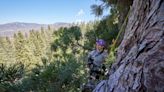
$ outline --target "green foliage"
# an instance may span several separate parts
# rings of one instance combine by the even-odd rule
[[[35,59],[35,58],[32,52],[30,47],[28,45],[30,44],[28,40],[28,38],[27,40],[21,32],[19,32],[19,33],[14,35],[14,43],[13,41],[15,50],[14,52],[16,53],[13,54],[15,57],[16,62],[12,62],[15,63],[21,63],[25,64],[25,67],[31,65],[31,64],[36,62]],[[29,69],[33,66],[31,66],[27,68],[29,68]]]
[[[47,56],[47,58],[50,62],[52,57],[50,49],[50,42],[52,42],[52,31],[48,30],[37,31],[32,30],[29,34],[30,35],[25,35],[22,33],[21,32],[15,33],[13,38],[3,37],[0,38],[0,64],[1,62],[0,71],[0,91],[4,90],[9,90],[9,92],[17,92],[17,84],[20,82],[22,82],[22,79],[26,79],[29,73],[34,72],[30,70],[39,65],[45,64],[40,60],[44,60],[42,61],[46,60],[41,57],[46,56]],[[23,90],[22,88],[21,90]]]
[[[119,27],[120,28],[124,21],[124,20],[126,17],[130,8],[130,4],[131,6],[133,1],[131,0],[98,0],[102,2],[101,4],[97,5],[92,5],[91,9],[92,9],[93,14],[97,15],[95,16],[99,16],[103,15],[103,10],[109,9],[107,10],[111,9],[109,10],[111,11],[110,14],[115,14],[116,15],[115,18],[118,18],[119,24],[118,23]],[[115,13],[111,12],[114,11],[115,11]]]
[[[77,26],[73,26],[69,28],[61,28],[57,31],[54,32],[55,37],[56,37],[54,41],[54,43],[52,43],[51,48],[52,49],[56,51],[58,48],[61,49],[62,49],[63,53],[64,51],[65,53],[68,48],[72,48],[77,47],[74,45],[78,45],[79,41],[80,40],[82,36],[80,28]]]
[[[22,64],[24,68],[21,69],[16,67],[10,67],[4,66],[5,72],[11,71],[8,73],[3,73],[2,80],[6,80],[7,82],[0,83],[0,89],[11,92],[31,92],[29,91],[36,92],[79,92],[80,85],[85,82],[86,82],[87,78],[87,74],[86,72],[84,63],[86,59],[88,51],[94,47],[96,39],[101,38],[106,40],[108,45],[112,45],[112,40],[115,39],[118,32],[118,25],[115,21],[115,14],[113,14],[100,21],[90,22],[86,24],[84,23],[80,25],[67,28],[61,28],[53,32],[53,40],[52,37],[52,28],[48,27],[48,31],[42,27],[40,31],[34,31],[33,29],[25,39],[24,35],[21,33],[15,34],[13,41],[7,40],[6,38],[6,43],[13,43],[12,47],[14,52],[14,58],[17,62],[21,62],[19,66]],[[115,51],[111,50],[109,56],[109,58],[107,62],[107,66],[110,66],[115,60]],[[6,45],[2,44],[0,49],[4,54],[6,49],[10,47],[3,49]],[[19,71],[23,72],[20,77],[16,76]],[[9,76],[12,75],[12,78],[3,76]]]
[[[95,14],[95,16],[99,16],[98,17],[102,15],[103,13],[103,7],[98,5],[93,5],[91,6],[92,12],[92,14]]]
[[[92,48],[93,48],[96,41],[96,39],[103,39],[107,42],[107,46],[111,45],[112,44],[112,40],[116,39],[116,37],[119,31],[118,26],[118,24],[117,23],[113,23],[113,15],[109,15],[111,16],[108,16],[102,20],[98,23],[98,22],[93,26],[95,26],[94,29],[90,30],[86,32],[84,38],[86,39],[84,45],[89,47]]]
[[[18,80],[22,78],[25,73],[25,68],[23,64],[21,63],[17,63],[19,64],[15,64],[8,66],[4,64],[0,64],[0,85],[5,85],[3,86],[9,87],[10,84],[14,83]],[[5,87],[4,89],[6,89]]]
[[[15,35],[14,42],[16,50],[14,51],[20,51],[24,53],[24,47],[28,46],[28,48],[26,48],[30,51],[28,52],[27,57],[29,57],[30,52],[32,56],[29,58],[34,62],[30,65],[36,66],[29,72],[24,74],[17,80],[14,79],[14,82],[6,83],[5,84],[1,83],[0,85],[2,86],[1,88],[10,92],[27,92],[31,91],[36,92],[64,92],[68,91],[72,92],[77,92],[81,89],[78,89],[85,79],[86,74],[84,72],[84,67],[83,62],[81,58],[84,56],[81,53],[79,57],[79,48],[74,48],[76,47],[80,47],[76,45],[80,42],[82,36],[80,28],[76,26],[73,27],[60,29],[59,30],[61,31],[55,31],[54,36],[55,34],[54,40],[55,38],[53,45],[52,43],[52,47],[57,46],[57,51],[54,52],[55,58],[54,56],[53,62],[49,57],[48,55],[39,59],[42,60],[42,64],[37,64],[35,63],[37,58],[41,55],[35,54],[35,50],[39,50],[41,51],[37,53],[44,53],[44,49],[39,46],[45,41],[42,39],[44,41],[38,41],[41,40],[39,36],[43,36],[45,37],[43,29],[42,30],[41,35],[37,32],[31,31],[29,36],[30,37],[25,39],[23,35],[20,32],[19,35]],[[24,54],[19,54],[19,52],[16,52],[20,55],[20,61],[23,57],[24,59]],[[62,41],[66,40],[69,42],[64,42]],[[24,46],[21,48],[17,48],[21,46]],[[31,63],[30,59],[28,62]],[[62,48],[65,47],[65,50]],[[74,54],[74,50],[76,51]],[[6,79],[10,80],[9,78]]]
[[[65,91],[70,92],[68,91],[78,92],[79,90],[80,85],[84,80],[84,73],[81,73],[82,65],[82,64],[77,61],[76,58],[72,57],[74,56],[70,54],[68,54],[65,56],[66,60],[62,61],[55,60],[55,61],[48,64],[48,61],[46,65],[42,66],[38,66],[31,71],[34,71],[30,74],[26,76],[29,76],[25,78],[21,80],[21,81],[11,85],[7,84],[4,86],[9,86],[9,89],[6,89],[12,92],[13,90],[17,92],[28,92],[31,90],[34,92],[67,92]]]
[[[12,41],[11,42],[10,38],[6,37],[1,37],[0,40],[0,63],[5,63],[3,62],[7,63],[14,62],[15,61],[14,57],[13,53],[14,55],[14,47]]]

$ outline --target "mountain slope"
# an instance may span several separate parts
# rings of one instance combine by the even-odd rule
[[[0,36],[11,36],[16,32],[20,31],[24,32],[28,32],[28,31],[33,29],[36,30],[40,30],[42,26],[43,27],[46,29],[47,29],[48,25],[52,26],[51,27],[51,28],[58,29],[60,27],[68,27],[72,24],[66,23],[61,23],[63,22],[60,23],[48,24],[44,24],[30,23],[16,22],[12,22],[14,23],[1,24],[0,27]]]

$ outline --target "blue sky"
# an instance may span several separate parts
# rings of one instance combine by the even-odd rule
[[[98,0],[97,1],[95,0],[0,0],[0,24],[8,23],[13,22],[21,22],[34,23],[51,24],[57,22],[67,22],[72,23],[70,22],[84,21],[88,21],[96,19],[96,18],[91,12],[90,6],[93,4],[99,4]]]

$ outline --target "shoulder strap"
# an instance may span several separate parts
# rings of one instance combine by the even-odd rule
[[[96,57],[100,55],[104,52],[104,48],[103,51],[100,52],[96,55],[94,56]]]

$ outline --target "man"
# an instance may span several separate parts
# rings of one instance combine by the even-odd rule
[[[88,56],[88,60],[87,64],[89,69],[89,80],[87,85],[85,86],[89,87],[88,86],[92,89],[94,89],[96,79],[97,80],[99,80],[99,77],[104,74],[105,70],[105,64],[104,66],[105,59],[106,59],[108,55],[106,49],[105,51],[106,43],[103,39],[100,39],[96,41],[96,49],[90,52]]]

